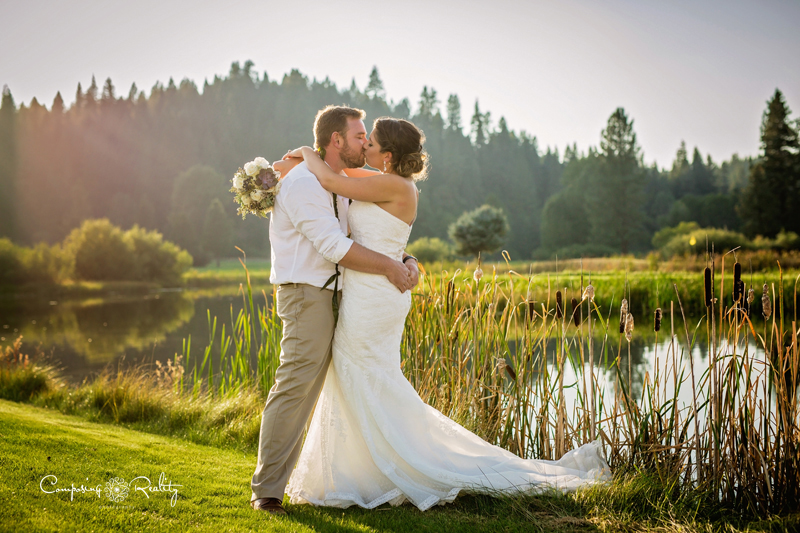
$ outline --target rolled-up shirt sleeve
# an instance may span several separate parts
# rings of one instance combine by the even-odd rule
[[[284,192],[281,198],[284,209],[295,228],[309,240],[320,255],[332,263],[337,263],[346,255],[353,243],[342,230],[339,221],[331,210],[332,196],[320,186],[314,176],[300,178],[292,183],[290,189]]]

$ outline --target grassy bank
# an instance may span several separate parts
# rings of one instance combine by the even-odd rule
[[[288,506],[290,517],[275,519],[249,509],[249,481],[255,461],[254,455],[189,443],[183,439],[164,437],[93,422],[49,410],[0,400],[0,433],[3,439],[0,461],[3,482],[0,486],[0,531],[210,531],[321,532],[436,531],[463,532],[486,531],[637,531],[655,528],[688,531],[788,531],[800,525],[797,516],[767,521],[732,523],[720,518],[710,521],[674,508],[667,514],[663,501],[649,502],[654,492],[645,480],[619,482],[612,486],[565,496],[555,495],[508,499],[463,496],[453,504],[422,513],[407,504],[396,509],[385,506],[377,510],[315,508],[308,506]],[[71,502],[69,492],[45,494],[39,485],[46,475],[56,476],[57,484],[51,486],[49,477],[42,486],[46,489],[104,485],[114,476],[130,483],[135,476],[146,476],[155,486],[163,471],[165,484],[179,485],[174,507],[170,502],[171,493],[151,493],[149,498],[132,489],[126,498],[116,503],[93,493],[76,493]]]

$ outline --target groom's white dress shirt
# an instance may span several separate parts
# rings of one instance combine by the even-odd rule
[[[344,198],[338,198],[339,221],[334,214],[332,193],[325,191],[303,161],[284,177],[270,218],[269,235],[271,247],[271,267],[270,282],[275,285],[290,283],[303,283],[321,288],[335,272],[335,265],[346,255],[353,243],[347,236],[347,212],[349,202]]]

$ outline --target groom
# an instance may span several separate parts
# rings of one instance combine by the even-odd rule
[[[410,255],[401,262],[362,247],[347,237],[347,211],[349,202],[343,198],[337,198],[338,221],[331,194],[323,188],[302,162],[283,178],[270,220],[271,266],[270,282],[277,287],[277,312],[283,323],[280,363],[262,415],[257,466],[251,482],[251,507],[277,515],[286,514],[282,506],[285,489],[302,447],[304,429],[324,383],[331,356],[334,321],[332,306],[333,290],[321,289],[335,272],[335,264],[358,271],[384,275],[402,292],[414,288],[418,279],[417,263]],[[364,111],[343,106],[329,106],[317,113],[314,126],[315,146],[324,149],[326,163],[336,172],[364,166],[367,137],[363,121]]]

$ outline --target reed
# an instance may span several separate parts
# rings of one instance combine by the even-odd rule
[[[641,380],[634,381],[629,345],[635,334],[632,310],[638,305],[636,288],[605,295],[600,287],[580,281],[551,292],[549,276],[493,273],[474,276],[458,271],[425,274],[415,292],[402,343],[402,370],[423,400],[487,440],[525,458],[553,459],[596,438],[601,440],[615,476],[626,479],[641,474],[669,492],[668,499],[711,505],[740,515],[763,516],[790,512],[800,507],[800,430],[797,396],[800,362],[796,315],[790,322],[784,309],[796,309],[797,281],[791,300],[785,294],[782,275],[769,291],[766,283],[762,299],[763,325],[743,310],[744,291],[740,267],[734,265],[736,300],[724,298],[724,258],[696,277],[691,298],[709,307],[698,322],[685,315],[685,295],[676,284],[667,302],[658,301],[654,319],[654,332],[667,338],[656,351],[653,367],[645,369]],[[186,363],[185,382],[177,387],[185,394],[233,395],[254,386],[266,395],[279,362],[281,326],[271,299],[262,291],[263,305],[255,301],[244,261],[243,310],[231,318],[231,329],[217,337],[216,319],[209,316],[210,339],[202,358],[192,356],[188,340],[182,359]],[[711,353],[703,365],[694,352],[698,334],[705,329]],[[619,330],[610,324],[613,300],[624,295]],[[621,350],[623,336],[628,344],[628,365]],[[715,278],[719,278],[719,300],[713,297]],[[214,361],[211,346],[219,342],[218,359]],[[564,313],[566,301],[572,304],[571,314]],[[752,286],[746,301],[754,301]]]

